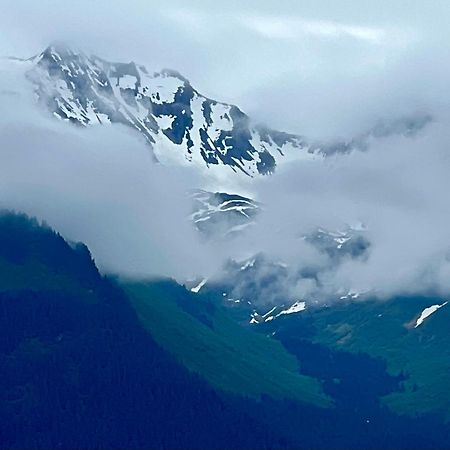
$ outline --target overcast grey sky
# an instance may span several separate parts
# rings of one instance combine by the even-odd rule
[[[409,0],[372,1],[364,0],[318,0],[312,1],[278,0],[215,1],[207,0],[184,1],[140,0],[117,1],[99,0],[2,0],[0,19],[0,53],[27,56],[38,52],[53,40],[62,40],[112,60],[139,61],[156,70],[166,66],[183,72],[201,92],[215,99],[236,103],[258,120],[278,128],[318,137],[347,136],[362,130],[382,115],[401,115],[410,110],[430,108],[450,75],[449,65],[450,57],[449,2],[444,0],[413,1]]]

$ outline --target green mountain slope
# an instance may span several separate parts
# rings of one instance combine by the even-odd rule
[[[214,390],[203,379],[191,373],[157,344],[143,327],[123,290],[113,281],[100,275],[85,246],[71,246],[55,232],[22,215],[0,214],[0,449],[146,449],[150,448],[169,449],[216,449],[291,448],[298,445],[288,442],[278,430],[268,428],[265,417],[259,417],[259,402],[242,399],[241,403]]]
[[[444,303],[441,298],[415,297],[413,298],[399,298],[384,302],[378,301],[357,302],[343,305],[338,305],[318,311],[312,316],[317,333],[314,340],[332,347],[354,352],[361,352],[386,360],[388,371],[393,375],[403,374],[406,378],[402,384],[404,390],[387,395],[382,401],[398,413],[414,415],[426,413],[436,413],[445,415],[450,420],[450,344],[450,308],[445,307],[430,316],[418,328],[413,327],[422,310],[431,305]]]
[[[221,389],[247,396],[259,397],[264,394],[280,398],[290,398],[322,406],[331,406],[331,401],[323,392],[319,383],[316,379],[299,374],[297,359],[287,352],[279,342],[270,338],[242,327],[229,318],[226,310],[204,297],[190,293],[184,288],[171,281],[154,281],[145,283],[124,283],[123,285],[145,327],[159,344],[170,352],[188,368],[204,377],[213,385]]]
[[[434,312],[417,327],[416,322],[424,309],[434,305],[444,304],[443,298],[417,296],[394,298],[387,300],[370,300],[334,303],[329,307],[310,308],[300,314],[282,317],[255,327],[263,334],[274,334],[288,350],[297,355],[304,366],[313,363],[315,370],[302,370],[309,375],[324,380],[341,357],[340,367],[351,367],[352,362],[367,356],[378,362],[378,371],[384,367],[388,376],[398,380],[399,388],[379,392],[381,403],[396,413],[409,416],[436,415],[448,421],[450,417],[450,329],[450,306],[446,305]],[[381,386],[390,384],[387,379],[381,383],[381,372],[375,373],[375,366],[369,371],[369,360],[361,366],[347,370],[347,384],[354,370],[358,371],[360,380],[353,380],[361,384],[361,389],[374,389],[376,385]],[[331,364],[327,372],[322,371],[327,364]],[[364,388],[363,377],[368,377]],[[322,356],[318,356],[319,352],[324,352]],[[337,373],[344,372],[340,368]]]

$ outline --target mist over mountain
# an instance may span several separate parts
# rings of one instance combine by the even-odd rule
[[[103,269],[138,275],[171,275],[181,281],[199,277],[220,279],[229,260],[241,261],[262,253],[267,260],[285,265],[287,274],[272,296],[265,291],[263,304],[305,298],[311,301],[328,301],[349,292],[373,292],[381,296],[410,292],[446,293],[449,285],[445,282],[447,227],[437,227],[446,200],[445,151],[447,117],[441,112],[414,113],[391,122],[377,123],[348,142],[319,142],[256,125],[238,107],[202,97],[180,73],[166,70],[152,75],[142,66],[131,63],[111,63],[57,43],[30,59],[2,59],[3,97],[18,99],[2,116],[2,140],[4,148],[15,150],[3,153],[4,184],[3,207],[20,209],[48,220],[72,238],[88,242]],[[334,234],[360,223],[366,228],[367,251],[364,258],[354,258],[350,253],[337,261],[334,254],[322,251],[309,237],[322,227]],[[188,193],[196,188],[232,196],[228,199],[202,201]],[[416,234],[431,238],[421,246],[410,246]],[[399,264],[403,271],[390,281],[389,276]],[[27,128],[27,133],[16,139],[18,129]],[[396,170],[408,160],[408,170]]]
[[[438,0],[423,3],[348,1],[217,2],[191,1],[68,2],[5,0],[0,18],[0,319],[0,449],[69,448],[366,449],[446,449],[450,434],[450,336],[449,332],[450,258],[450,127],[448,2]]]

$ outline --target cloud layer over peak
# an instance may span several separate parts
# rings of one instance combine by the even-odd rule
[[[214,12],[206,0],[191,2],[130,1],[125,4],[103,0],[70,2],[5,0],[0,25],[3,35],[0,53],[29,57],[54,40],[62,40],[108,59],[143,63],[151,70],[170,66],[185,74],[196,88],[213,98],[236,103],[257,120],[274,127],[324,140],[339,137],[345,140],[366,132],[382,119],[386,124],[415,112],[430,114],[434,121],[414,137],[370,137],[367,151],[334,156],[324,161],[296,161],[259,181],[236,185],[237,191],[252,195],[265,206],[257,225],[230,242],[204,243],[198,236],[187,219],[190,212],[185,193],[192,187],[215,188],[211,182],[186,169],[168,168],[152,164],[146,146],[120,128],[75,129],[46,116],[33,106],[32,91],[20,98],[11,93],[17,80],[8,72],[0,73],[0,170],[1,206],[19,209],[47,220],[70,239],[86,241],[103,269],[128,273],[170,275],[181,279],[193,275],[215,275],[228,258],[242,259],[262,252],[275,262],[287,263],[287,278],[275,287],[289,297],[329,298],[339,290],[376,291],[381,297],[408,292],[450,293],[450,178],[450,96],[447,88],[450,77],[450,42],[448,2],[436,0],[424,3],[395,2],[319,1],[304,5],[288,0],[281,2],[220,2]],[[365,258],[344,258],[336,264],[302,238],[320,227],[336,231],[354,223],[364,223],[370,247]],[[316,276],[306,279],[299,275],[312,266]]]

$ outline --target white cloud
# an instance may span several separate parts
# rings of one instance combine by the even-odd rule
[[[238,103],[241,108],[271,126],[321,138],[338,135],[346,137],[365,129],[381,117],[390,118],[417,110],[431,111],[439,119],[423,138],[412,141],[397,139],[378,141],[371,152],[336,158],[332,165],[294,165],[256,189],[272,214],[264,218],[259,231],[239,242],[211,248],[200,247],[183,218],[185,208],[180,192],[198,182],[193,178],[184,183],[178,173],[149,165],[141,146],[121,131],[101,130],[82,131],[65,128],[27,116],[27,110],[9,97],[0,100],[0,163],[3,206],[17,207],[47,219],[70,238],[85,240],[104,268],[185,275],[190,269],[205,273],[214,270],[226,256],[247,256],[257,250],[304,264],[317,261],[317,256],[294,244],[293,236],[316,225],[332,227],[359,220],[367,222],[374,243],[372,255],[365,264],[351,262],[325,274],[324,283],[330,286],[343,284],[362,289],[378,286],[391,293],[408,287],[415,290],[437,287],[450,293],[447,251],[449,240],[448,159],[450,98],[446,95],[450,69],[448,61],[448,1],[415,2],[404,9],[404,2],[338,1],[231,1],[212,4],[210,0],[172,2],[132,0],[126,3],[83,0],[72,2],[6,0],[0,19],[2,34],[0,53],[29,56],[41,50],[51,39],[62,39],[111,60],[134,61],[146,64],[152,71],[168,65],[184,73],[199,91],[215,99]],[[314,287],[301,285],[302,293]],[[3,90],[11,81],[0,83]]]
[[[314,20],[309,20],[299,17],[256,16],[242,17],[240,20],[241,25],[250,29],[265,37],[274,39],[301,40],[306,38],[304,37],[351,38],[360,40],[375,44],[382,44],[388,34],[384,29],[380,28],[351,25],[339,23],[334,21]]]

